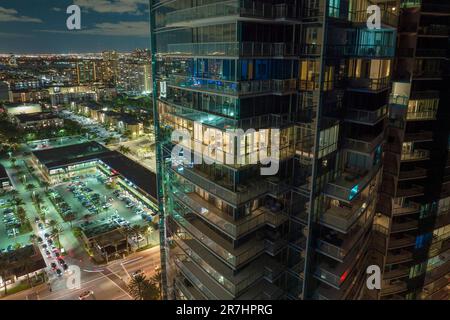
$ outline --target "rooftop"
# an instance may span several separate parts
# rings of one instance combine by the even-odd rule
[[[149,195],[155,199],[157,198],[156,191],[156,175],[149,170],[116,151],[111,151],[95,141],[85,143],[33,152],[36,158],[49,169],[55,169],[78,163],[99,160],[118,172],[125,178]]]
[[[15,116],[21,123],[32,122],[36,121],[45,120],[55,119],[59,118],[57,115],[51,112],[36,112],[38,113],[23,114],[19,114]]]
[[[0,164],[0,179],[2,179],[9,178],[6,171],[4,167]]]
[[[80,162],[84,159],[92,159],[105,152],[109,152],[109,150],[100,144],[94,141],[89,142],[56,148],[37,151],[33,151],[34,156],[38,159],[40,163],[44,164],[48,169],[53,168],[59,166],[76,162]]]

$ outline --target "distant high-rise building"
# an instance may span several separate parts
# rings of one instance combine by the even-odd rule
[[[12,91],[11,91],[9,83],[4,81],[2,83],[0,80],[0,101],[8,102],[12,102],[13,100]]]
[[[138,58],[128,57],[123,59],[119,62],[117,87],[119,91],[138,94],[147,93],[151,92],[152,84],[151,70],[151,66],[150,61],[146,61]]]
[[[76,66],[77,78],[77,83],[80,84],[84,84],[91,83],[99,81],[98,72],[99,62],[94,60],[82,60],[84,61],[77,62]]]
[[[101,80],[105,83],[112,84],[116,84],[118,78],[119,66],[119,54],[115,51],[106,51],[102,53],[102,55],[103,60],[100,64],[101,72]]]

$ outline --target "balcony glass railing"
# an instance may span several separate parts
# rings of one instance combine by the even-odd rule
[[[433,139],[433,132],[431,131],[422,131],[420,132],[411,133],[407,133],[406,132],[404,141],[408,142],[419,141],[432,141]]]
[[[412,184],[410,187],[399,187],[397,190],[396,196],[399,197],[412,197],[419,196],[424,194],[424,187],[422,186]]]
[[[258,57],[281,56],[292,56],[300,54],[297,46],[287,43],[252,42],[244,42],[240,43],[236,42],[209,42],[207,43],[189,43],[169,44],[167,53],[173,55],[202,56],[230,56],[235,57],[239,56],[246,57]]]
[[[239,81],[229,81],[225,80],[201,78],[178,75],[170,75],[168,79],[168,85],[181,88],[186,88],[199,91],[211,92],[232,95],[246,95],[267,93],[271,92],[278,93],[289,93],[297,90],[297,79],[281,79],[261,80]]]
[[[333,206],[322,214],[320,218],[320,222],[326,225],[331,226],[343,232],[347,232],[352,225],[363,215],[370,206],[372,199],[367,199],[366,201],[362,200],[357,201],[353,203],[351,208],[348,208]]]
[[[383,132],[378,135],[379,136],[374,137],[370,137],[350,138],[345,138],[344,143],[345,148],[365,153],[371,153],[383,142],[384,138],[384,134]]]
[[[274,19],[292,19],[296,17],[296,12],[293,6],[285,4],[277,4],[263,3],[253,0],[233,0],[220,2],[173,11],[166,15],[166,25],[181,25],[184,23],[194,22],[196,20],[207,19],[231,16],[241,16],[257,18]]]
[[[429,159],[430,155],[430,151],[429,150],[421,149],[417,149],[411,152],[402,153],[401,156],[401,160],[404,161],[419,161]]]
[[[397,215],[397,216],[406,215],[418,212],[420,210],[420,206],[418,203],[410,202],[409,203],[402,206],[394,205],[392,209],[392,212],[394,216]]]
[[[375,45],[360,45],[354,44],[356,45],[336,45],[327,47],[327,54],[330,56],[339,56],[362,57],[393,57],[395,53],[395,47],[391,46]]]
[[[377,123],[382,119],[387,116],[388,107],[386,105],[375,111],[370,111],[358,109],[348,109],[346,117],[347,120],[359,122],[367,124],[373,125]]]
[[[416,120],[420,121],[427,120],[436,120],[437,110],[430,110],[428,111],[422,111],[408,112],[407,115],[407,120],[413,121]]]
[[[444,25],[431,25],[427,26],[423,26],[419,27],[418,32],[421,35],[443,36],[447,36],[450,35],[450,26]]]
[[[258,181],[251,185],[247,186],[239,185],[236,192],[234,192],[216,183],[212,180],[205,177],[200,174],[193,169],[186,167],[178,167],[178,169],[172,169],[172,171],[205,190],[214,195],[229,202],[229,203],[238,204],[245,202],[253,198],[268,192],[270,187],[268,183],[265,182],[265,180]]]
[[[381,167],[381,163],[379,162],[371,168],[363,171],[347,170],[342,171],[340,175],[334,182],[330,182],[326,185],[325,190],[325,194],[343,201],[346,202],[352,201],[360,192],[364,190],[367,185],[372,181],[374,177],[379,171]]]
[[[389,88],[390,81],[390,77],[385,77],[383,78],[376,78],[372,79],[368,78],[349,78],[349,86],[355,89],[365,89],[375,91],[377,91]]]
[[[399,16],[393,11],[391,11],[387,8],[382,8],[381,11],[381,23],[388,26],[396,27],[398,24],[398,20]],[[367,24],[367,22],[371,14],[366,11],[368,10],[360,10],[362,11],[357,11],[349,12],[349,19],[353,22]]]
[[[174,187],[174,195],[200,217],[217,227],[232,237],[236,238],[241,235],[264,225],[266,220],[265,215],[262,210],[257,210],[251,215],[240,221],[232,221],[231,217],[226,217],[226,213],[221,213],[218,209],[214,207],[195,193],[186,194]]]
[[[233,248],[226,249],[223,247],[224,243],[220,244],[216,243],[216,241],[211,239],[207,234],[213,234],[204,228],[200,231],[198,227],[202,225],[197,223],[193,224],[196,220],[189,220],[179,213],[174,211],[173,217],[177,223],[191,234],[199,241],[211,249],[216,254],[232,265],[237,266],[256,256],[264,250],[264,243],[255,239],[248,242],[239,249],[231,249]],[[215,235],[216,237],[220,237],[219,235]]]

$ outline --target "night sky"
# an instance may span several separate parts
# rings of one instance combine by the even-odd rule
[[[122,52],[131,51],[136,48],[149,48],[149,0],[0,0],[0,53],[76,53],[99,52],[112,49]],[[78,4],[81,9],[81,30],[75,30],[69,31],[66,26],[66,21],[69,16],[66,12],[67,7],[72,4]]]

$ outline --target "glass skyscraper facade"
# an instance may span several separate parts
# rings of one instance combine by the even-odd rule
[[[170,299],[377,299],[381,294],[366,289],[367,266],[378,263],[383,270],[385,253],[375,244],[374,234],[382,232],[376,208],[382,177],[383,147],[391,120],[388,111],[393,108],[392,77],[400,60],[395,59],[401,1],[329,0],[239,0],[225,1],[203,0],[174,0],[170,1],[151,1],[151,24],[155,125],[158,147],[158,177],[165,295]],[[266,146],[276,146],[267,156],[280,167],[275,175],[261,176],[261,165],[250,160]],[[381,28],[369,29],[367,7],[374,4],[380,7]],[[203,155],[203,163],[187,163],[171,157],[175,145],[183,157]],[[175,130],[189,135],[190,139],[172,134]],[[245,134],[235,135],[229,132],[241,128]]]
[[[398,32],[396,65],[392,85],[392,94],[390,102],[389,124],[386,137],[383,183],[378,204],[379,215],[375,222],[374,243],[378,256],[378,263],[383,266],[383,278],[382,289],[379,293],[379,299],[449,299],[448,287],[450,270],[449,253],[450,218],[448,205],[450,200],[449,177],[450,169],[449,156],[449,63],[450,1],[424,1],[403,1]]]

